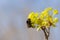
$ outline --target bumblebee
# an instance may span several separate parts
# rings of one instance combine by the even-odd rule
[[[27,19],[26,24],[27,22],[27,27],[30,28],[32,27],[31,19]]]

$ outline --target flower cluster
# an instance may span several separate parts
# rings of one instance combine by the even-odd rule
[[[54,9],[50,7],[43,10],[43,11],[39,13],[38,12],[34,13],[36,12],[32,12],[28,15],[28,19],[32,20],[31,21],[32,28],[33,27],[38,29],[36,30],[40,30],[42,26],[43,27],[44,25],[45,28],[49,28],[50,26],[55,27],[55,25],[58,21],[58,18],[54,17],[57,13],[58,15],[58,10]]]

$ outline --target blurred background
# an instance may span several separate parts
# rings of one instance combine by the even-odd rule
[[[60,15],[59,17],[60,13],[60,0],[0,0],[0,40],[46,40],[44,39],[44,35],[43,31],[38,31],[37,33],[36,29],[31,29],[33,28],[28,29],[26,23],[27,18],[28,14],[32,11],[36,12],[40,12],[44,10],[45,8],[50,7],[55,8],[53,9],[58,9],[59,13],[57,16],[59,18],[59,22],[56,24],[56,28],[51,28],[50,33],[50,35],[49,40],[60,40],[60,24],[59,26],[60,22]]]

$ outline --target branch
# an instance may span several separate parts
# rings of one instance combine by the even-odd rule
[[[48,39],[50,32],[50,26],[48,29],[43,26],[44,27],[41,27],[45,35],[46,40],[48,40]]]

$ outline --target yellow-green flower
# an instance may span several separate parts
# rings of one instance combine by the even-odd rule
[[[56,23],[58,22],[58,18],[54,18],[53,22]]]
[[[45,9],[47,10],[42,11],[39,17],[42,19],[44,19],[49,16],[49,10]]]
[[[53,20],[52,16],[48,16],[47,20],[48,19],[49,22],[50,20],[51,24]]]
[[[40,12],[40,15],[38,12],[34,13],[36,12],[32,12],[28,15],[28,19],[30,19],[33,27],[36,28],[38,29],[36,30],[40,30],[42,26],[43,27],[44,25],[45,28],[49,28],[51,26],[55,27],[55,25],[58,21],[58,18],[54,18],[53,20],[54,15],[53,17],[52,15],[58,14],[58,10],[54,9],[56,10],[53,10],[53,13],[55,14],[50,15],[50,13],[51,11],[52,13],[52,8],[50,6],[48,9],[47,7],[44,11]],[[50,11],[50,12],[49,12],[49,11]]]
[[[47,11],[43,11],[42,14],[43,16],[47,16],[48,14],[48,12]]]
[[[31,22],[35,22],[36,18],[37,20],[38,14],[38,13],[31,12],[28,17],[28,19],[31,19]]]
[[[47,28],[50,26],[48,22],[47,21],[43,21],[42,24],[42,26],[45,26]]]
[[[54,9],[56,10],[53,10],[53,14],[58,14],[58,10]]]
[[[47,8],[43,11],[47,11],[47,12],[52,10],[52,7],[48,7],[50,8]]]
[[[45,18],[44,17],[42,14],[38,17],[41,19]]]
[[[32,18],[33,15],[34,17],[34,12],[31,12],[28,16],[28,18]]]
[[[39,17],[37,16],[39,15],[37,11],[35,14],[35,17]]]
[[[42,19],[38,18],[36,23],[41,26],[43,21]]]

